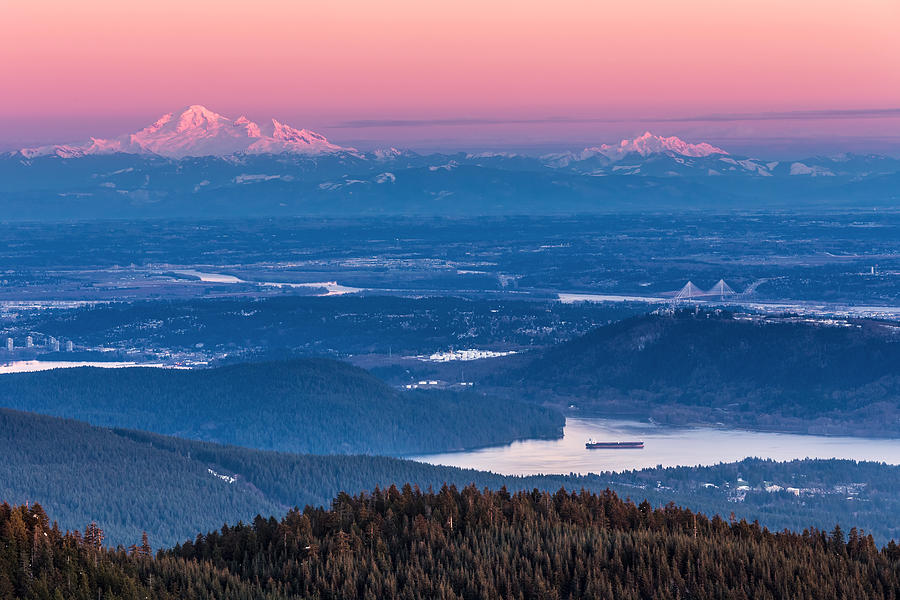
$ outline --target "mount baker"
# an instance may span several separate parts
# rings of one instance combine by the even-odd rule
[[[93,154],[127,153],[132,154],[154,154],[172,158],[182,158],[190,156],[221,156],[239,153],[256,154],[271,154],[286,153],[316,155],[343,152],[355,152],[355,149],[332,144],[324,136],[306,129],[296,129],[274,119],[260,125],[243,116],[233,120],[199,105],[192,105],[177,113],[165,114],[152,124],[137,132],[111,139],[93,138],[87,143],[73,145],[59,144],[23,149],[19,151],[25,157],[52,155],[69,158]]]

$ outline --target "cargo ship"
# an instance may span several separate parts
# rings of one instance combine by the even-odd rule
[[[598,441],[588,440],[584,446],[588,449],[644,449],[644,441]]]

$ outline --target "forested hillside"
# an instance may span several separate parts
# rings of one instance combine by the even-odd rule
[[[557,411],[517,401],[492,398],[473,393],[397,391],[365,371],[341,362],[324,359],[299,360],[241,364],[213,369],[177,370],[146,368],[118,369],[83,368],[0,375],[0,406],[82,420],[97,425],[138,429],[169,435],[263,449],[316,454],[358,453],[388,455],[410,455],[500,444],[523,438],[560,437],[564,419]]]
[[[864,320],[814,324],[783,319],[737,319],[727,312],[681,310],[673,314],[651,314],[610,324],[538,355],[501,383],[517,385],[542,402],[553,398],[589,411],[644,413],[664,423],[716,422],[771,430],[897,437],[900,423],[900,328],[893,324]]]
[[[94,427],[79,422],[0,409],[0,502],[42,504],[64,528],[80,528],[94,520],[105,530],[108,543],[129,545],[140,540],[141,531],[147,531],[154,546],[170,546],[198,532],[216,528],[224,522],[250,521],[256,514],[281,514],[293,506],[326,505],[341,491],[352,493],[408,482],[423,488],[439,489],[444,483],[516,490],[588,489],[599,492],[609,488],[638,502],[647,498],[655,507],[674,501],[708,513],[757,519],[774,530],[785,528],[855,526],[873,534],[880,545],[900,534],[900,467],[849,461],[796,461],[789,463],[753,460],[710,467],[660,469],[578,476],[507,477],[485,472],[429,465],[386,457],[293,455],[179,439],[141,432]],[[771,484],[812,488],[812,493],[768,492],[763,488]],[[743,484],[753,488],[735,497],[736,486]]]
[[[327,504],[339,491],[346,490],[352,493],[407,481],[426,487],[451,483],[502,486],[506,478],[490,474],[431,465],[385,457],[297,455],[185,440],[141,432],[95,427],[80,422],[0,409],[0,502],[41,502],[67,529],[95,520],[103,527],[111,543],[127,544],[138,540],[142,531],[149,531],[154,545],[171,545],[192,533],[261,514],[279,514],[294,506]]]
[[[339,494],[328,509],[291,510],[281,521],[259,517],[251,524],[226,526],[154,556],[148,542],[115,551],[103,550],[102,533],[90,525],[83,534],[59,532],[40,506],[0,506],[0,597],[17,598],[205,599],[288,598],[624,598],[741,598],[768,599],[895,598],[900,588],[900,549],[892,543],[880,550],[869,536],[841,530],[773,533],[747,521],[729,521],[669,505],[663,509],[623,501],[613,494],[484,491],[446,487],[428,494],[403,485],[356,496]]]

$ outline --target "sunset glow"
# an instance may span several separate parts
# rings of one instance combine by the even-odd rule
[[[778,111],[900,108],[900,4],[892,0],[725,3],[708,0],[611,2],[564,0],[560,2],[498,1],[417,2],[412,0],[312,2],[161,1],[148,4],[107,0],[25,2],[8,0],[0,4],[0,88],[0,122],[10,138],[41,137],[47,130],[109,134],[130,130],[167,111],[198,102],[230,115],[278,116],[298,124],[326,129],[362,119],[514,118],[525,121],[549,117],[622,120]],[[521,122],[507,127],[522,140],[541,129]],[[593,127],[618,133],[614,126]],[[394,133],[401,141],[409,132]]]

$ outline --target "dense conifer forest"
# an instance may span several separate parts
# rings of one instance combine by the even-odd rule
[[[18,504],[40,502],[64,528],[79,528],[94,520],[104,529],[108,543],[128,545],[140,540],[142,531],[147,531],[154,546],[165,547],[226,522],[249,521],[255,514],[280,514],[295,506],[324,506],[342,490],[352,494],[409,481],[423,489],[439,489],[444,483],[516,490],[585,489],[598,492],[610,487],[622,496],[660,506],[672,501],[709,514],[731,515],[758,521],[772,529],[814,527],[830,530],[836,523],[848,529],[856,526],[872,534],[880,545],[900,536],[900,467],[851,461],[809,460],[780,463],[755,459],[709,467],[685,467],[578,476],[568,475],[513,477],[384,457],[297,455],[200,442],[135,431],[95,427],[79,422],[0,409],[0,500]],[[786,490],[765,491],[767,484],[804,488],[800,497]],[[753,489],[734,496],[742,482]]]
[[[256,448],[315,454],[375,454],[400,456],[500,444],[523,438],[559,438],[565,419],[555,410],[516,401],[501,400],[472,392],[430,391],[397,391],[362,369],[331,359],[300,359],[296,360],[238,364],[214,369],[178,370],[149,368],[107,369],[88,367],[4,375],[0,380],[0,406],[82,420],[96,425],[137,429],[164,434]]]
[[[663,423],[722,423],[757,429],[813,433],[897,437],[900,417],[900,330],[893,324],[869,320],[811,324],[799,319],[737,318],[729,312],[681,310],[671,314],[653,314],[625,319],[539,353],[507,376],[498,377],[502,387],[512,385],[542,402],[555,397],[561,404],[573,403],[585,411],[643,413]]]
[[[62,533],[39,506],[0,505],[0,598],[133,600],[150,597],[165,600],[279,598],[615,598],[632,599],[719,598],[768,599],[895,598],[900,588],[900,549],[892,543],[880,549],[868,535],[842,529],[771,532],[755,523],[707,516],[671,505],[661,508],[624,501],[611,492],[600,493],[480,491],[473,486],[459,490],[451,486],[427,494],[407,485],[354,496],[339,494],[327,509],[290,510],[282,520],[258,517],[248,524],[227,525],[155,555],[146,537],[127,548],[106,549],[102,530],[92,523],[81,532]]]

